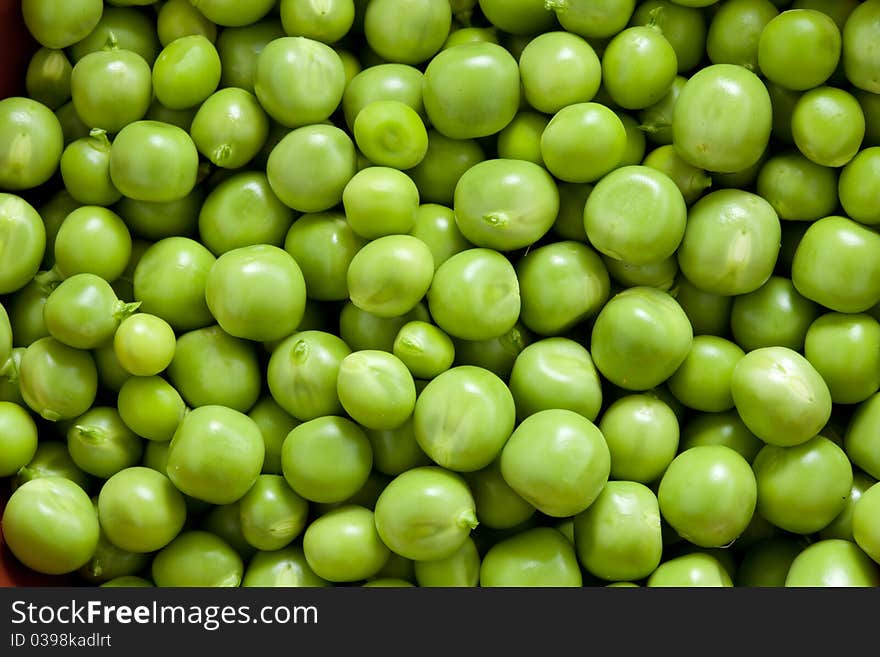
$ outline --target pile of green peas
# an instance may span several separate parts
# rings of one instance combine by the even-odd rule
[[[38,45],[26,69],[25,94],[0,100],[0,482],[10,494],[2,518],[2,538],[18,561],[31,570],[99,586],[879,586],[880,569],[880,0],[66,0],[21,0],[24,22]]]

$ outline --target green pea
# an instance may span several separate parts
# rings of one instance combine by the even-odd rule
[[[606,442],[611,458],[610,478],[648,484],[658,480],[677,454],[680,435],[679,424],[674,412],[666,402],[652,394],[628,394],[614,401],[603,412],[598,425]]]
[[[415,435],[419,445],[434,462],[445,468],[460,472],[476,471],[487,466],[496,459],[513,431],[515,420],[515,404],[511,392],[500,378],[487,370],[472,366],[457,366],[441,374],[429,382],[418,396],[413,414]]]
[[[517,527],[534,516],[536,510],[534,506],[521,497],[504,479],[501,470],[500,460],[496,459],[491,464],[477,471],[469,472],[464,475],[474,497],[477,515],[481,527],[503,530]]]
[[[853,542],[839,539],[829,539],[813,543],[798,554],[792,562],[785,580],[785,587],[875,587],[880,585],[880,573],[875,562]]]
[[[426,244],[431,252],[435,270],[451,256],[472,247],[471,243],[467,241],[461,233],[455,221],[455,216],[453,210],[445,206],[434,203],[423,203],[418,208],[414,225],[409,234],[418,238]]]
[[[213,506],[203,517],[198,525],[199,529],[209,532],[220,538],[227,543],[245,560],[252,558],[258,552],[245,538],[243,533],[242,520],[240,509],[240,503],[236,501],[228,504]]]
[[[805,336],[804,355],[827,383],[833,403],[854,404],[864,401],[880,389],[880,323],[868,314],[849,314],[829,312],[822,315],[810,324]]]
[[[844,448],[846,453],[853,465],[861,469],[876,479],[880,477],[880,432],[876,431],[880,423],[880,393],[875,393],[855,407],[851,420],[844,434]]]
[[[218,30],[216,25],[205,17],[194,4],[184,0],[170,0],[161,6],[158,12],[155,29],[162,45],[166,46],[178,38],[193,35],[202,35],[212,43],[216,42]]]
[[[303,532],[307,524],[308,502],[290,488],[284,477],[273,474],[260,474],[248,492],[239,500],[242,534],[248,543],[259,550],[276,550],[284,548]]]
[[[476,587],[479,583],[481,558],[473,539],[468,537],[459,549],[447,558],[429,561],[415,561],[414,566],[415,577],[419,587]]]
[[[452,367],[455,357],[455,345],[449,336],[436,326],[427,322],[416,320],[405,324],[400,330],[395,338],[393,346],[393,354],[401,360],[410,371],[414,378],[429,380],[441,374]]]
[[[780,346],[799,351],[803,349],[806,334],[810,325],[820,312],[818,305],[800,294],[790,279],[778,276],[771,276],[766,283],[756,290],[736,297],[732,305],[730,324],[734,340],[747,351],[763,347]]]
[[[180,534],[168,545],[155,555],[151,567],[151,576],[157,587],[239,587],[243,575],[244,567],[242,559],[229,544],[220,538],[207,532],[198,530],[187,530]]]
[[[412,469],[397,476],[383,490],[376,503],[375,524],[383,543],[397,554],[416,561],[442,559],[450,556],[461,547],[477,523],[474,500],[464,480],[454,473],[436,466],[427,466]]]
[[[337,392],[341,405],[351,417],[364,426],[374,429],[392,429],[401,425],[412,414],[416,400],[416,391],[412,376],[402,361],[391,353],[375,350],[359,350],[348,355],[340,362],[337,381]]]
[[[287,436],[300,422],[294,418],[277,403],[271,395],[264,394],[250,410],[247,415],[255,421],[261,431],[265,448],[265,456],[262,470],[262,474],[282,474],[282,464],[281,457],[283,443]]]
[[[703,291],[697,287],[686,278],[679,274],[676,278],[674,289],[674,296],[688,317],[695,335],[701,335],[705,334],[723,336],[728,334],[733,297],[726,295]]]
[[[615,169],[597,183],[587,199],[584,210],[584,224],[587,236],[595,248],[605,255],[635,265],[656,263],[673,255],[686,234],[685,225],[690,223],[684,198],[676,183],[666,174],[645,165],[632,165]]]
[[[12,479],[12,491],[16,489],[26,482],[43,477],[59,477],[69,480],[84,490],[88,492],[92,481],[91,477],[77,466],[71,457],[65,442],[60,442],[52,440],[39,440],[34,456],[28,463],[18,470]]]
[[[130,577],[144,569],[149,563],[150,559],[148,554],[137,553],[122,549],[111,543],[102,530],[96,549],[90,560],[78,570],[78,574],[90,583],[99,584],[120,577]]]
[[[244,414],[229,407],[210,405],[194,409],[185,415],[171,440],[168,458],[168,476],[181,492],[213,504],[226,504],[240,499],[251,487],[261,471],[265,450],[259,428],[254,421]]]
[[[720,337],[704,335],[694,337],[691,349],[682,364],[667,382],[670,390],[677,399],[691,409],[708,412],[721,412],[733,408],[734,404],[730,388],[733,370],[745,353],[737,344]]]
[[[0,405],[0,476],[7,477],[14,475],[34,459],[38,447],[38,436],[37,425],[27,410],[14,402],[2,401]]]
[[[603,398],[601,382],[589,351],[577,342],[568,338],[556,337],[543,339],[526,346],[517,356],[511,371],[508,385],[515,402],[517,419],[521,420],[539,411],[555,408],[563,408],[579,413],[589,420],[595,421],[602,405]]]
[[[424,321],[431,321],[425,303],[420,303],[410,312],[401,316],[389,318],[378,317],[360,309],[351,302],[347,302],[343,306],[339,316],[339,335],[353,350],[378,350],[392,352],[394,340],[402,327],[408,322],[417,320]]]
[[[692,416],[681,429],[680,438],[680,452],[701,445],[720,445],[728,447],[737,452],[750,463],[764,445],[763,441],[753,434],[743,422],[736,409],[718,413],[702,413]]]
[[[788,447],[767,444],[758,454],[753,463],[758,492],[757,510],[762,516],[781,529],[798,534],[811,534],[825,528],[844,509],[853,483],[852,466],[845,452],[832,441],[820,435],[800,444]]]
[[[583,321],[596,316],[610,296],[610,280],[608,270],[597,253],[585,244],[573,241],[563,241],[542,246],[530,251],[516,263],[516,271],[520,286],[521,304],[521,321],[531,330],[541,335],[561,335]]]
[[[163,442],[169,441],[186,411],[185,403],[176,389],[160,376],[130,377],[120,387],[117,398],[117,407],[122,420],[128,428],[138,435],[149,440]]]
[[[812,221],[829,215],[837,209],[838,171],[834,168],[822,166],[811,161],[798,152],[794,151],[773,156],[766,160],[761,167],[756,183],[757,193],[769,202],[782,220]]]
[[[552,231],[562,239],[586,243],[588,239],[584,227],[584,209],[586,201],[594,186],[588,183],[581,184],[567,183],[558,181],[557,185],[559,196],[559,211],[552,227]]]
[[[361,428],[349,419],[335,416],[325,416],[305,422],[291,430],[282,445],[281,460],[283,475],[289,485],[297,494],[310,501],[321,503],[331,503],[345,501],[360,490],[367,480],[372,466],[372,453],[369,441]]]
[[[561,533],[551,527],[538,527],[517,534],[493,545],[483,557],[480,568],[480,587],[580,587],[582,583],[582,576],[574,548]]]
[[[757,499],[757,485],[750,465],[741,455],[726,446],[696,446],[681,453],[672,461],[660,480],[658,499],[660,510],[668,523],[686,540],[700,547],[724,547],[730,544],[745,530],[754,512]]]
[[[740,189],[727,189],[713,192],[698,200],[690,210],[684,236],[677,254],[681,271],[694,286],[706,292],[731,296],[751,292],[764,284],[773,272],[780,248],[781,228],[778,217],[770,204],[760,196]]]
[[[817,435],[831,417],[832,401],[828,387],[820,375],[803,355],[786,347],[766,347],[751,351],[741,358],[734,369],[731,381],[731,391],[736,408],[748,428],[765,443],[781,446],[792,446],[804,443]]]
[[[533,336],[523,324],[517,322],[510,330],[499,336],[483,340],[463,340],[459,338],[452,339],[456,350],[455,366],[474,366],[486,369],[505,381],[509,379],[516,359],[525,347],[532,342]]]
[[[366,508],[356,505],[346,505],[329,511],[316,519],[307,527],[303,539],[303,550],[308,565],[316,575],[331,582],[355,582],[375,575],[383,566],[390,556],[390,551],[380,538],[373,512]]]
[[[385,166],[369,166],[355,174],[344,187],[342,198],[346,218],[354,232],[364,239],[369,240],[384,236],[409,233],[414,226],[416,213],[419,206],[419,193],[415,184],[404,172]]]
[[[655,169],[665,174],[675,182],[688,206],[697,201],[712,184],[712,180],[706,171],[690,164],[679,155],[672,144],[666,144],[652,150],[644,159],[641,164]]]
[[[221,72],[221,62],[215,46],[204,34],[192,34],[180,37],[168,43],[157,56],[152,73],[153,89],[157,99],[161,104],[170,109],[185,109],[201,104],[214,92],[219,84]]]
[[[428,137],[426,128],[419,114],[409,104],[396,100],[376,100],[363,107],[355,117],[352,130],[358,147],[364,156],[371,162],[379,166],[392,167],[399,170],[411,169],[420,163],[428,150]]]
[[[285,35],[280,19],[267,18],[248,25],[233,27],[227,27],[220,31],[215,43],[221,62],[221,75],[220,86],[225,87],[236,87],[254,93],[254,76],[259,55],[268,43]]]
[[[22,356],[19,372],[20,393],[30,409],[49,421],[73,419],[90,409],[97,395],[98,377],[95,361],[89,352],[70,347],[51,337],[43,337],[29,345]]]
[[[650,575],[660,563],[663,548],[660,510],[655,493],[641,483],[629,481],[609,481],[592,504],[574,518],[574,544],[579,561],[589,573],[608,581],[621,580],[640,580]]]
[[[648,578],[646,586],[651,587],[732,587],[733,583],[729,574],[718,559],[710,554],[700,551],[664,560]]]
[[[70,454],[75,463],[84,471],[102,479],[107,479],[123,469],[134,466],[140,462],[143,452],[143,441],[126,426],[115,408],[103,406],[94,406],[83,414],[74,419],[67,433],[67,443]]]
[[[523,420],[510,436],[501,453],[501,469],[505,480],[517,493],[543,513],[553,517],[564,517],[574,515],[588,507],[596,498],[609,477],[611,463],[610,452],[599,428],[581,415],[564,409],[551,409],[536,413]]]
[[[859,542],[854,536],[857,527],[860,532],[865,531],[870,533],[872,531],[870,517],[871,499],[859,512],[859,522],[855,521],[856,516],[855,511],[866,492],[876,484],[877,480],[861,471],[853,469],[853,483],[844,508],[833,521],[820,530],[819,535],[820,539],[827,539],[836,538]],[[872,499],[877,493],[872,493]],[[867,546],[861,546],[864,550]]]
[[[497,251],[483,248],[472,248],[453,255],[437,268],[427,295],[428,306],[435,323],[450,336],[468,340],[482,340],[497,337],[509,331],[519,318],[521,303],[520,290],[516,272],[510,261]]]
[[[246,566],[241,585],[243,587],[328,587],[330,583],[316,575],[306,560],[303,548],[299,546],[290,546],[278,550],[257,552],[250,560]]]
[[[785,585],[786,577],[792,563],[797,556],[805,547],[802,540],[793,537],[785,536],[763,539],[752,546],[744,553],[737,571],[735,581],[737,586],[754,587],[781,587]]]
[[[411,417],[397,428],[379,430],[364,428],[364,432],[370,442],[373,458],[373,468],[380,473],[393,477],[415,467],[431,465],[432,461],[424,452],[418,443],[415,433],[413,418]]]
[[[655,288],[645,287],[634,287],[619,293],[608,301],[597,316],[592,333],[590,351],[598,371],[613,383],[628,390],[638,391],[651,389],[669,378],[683,362],[691,348],[693,336],[692,328],[682,308],[671,295]]]
[[[530,111],[520,111],[508,125],[498,134],[497,145],[497,150],[499,158],[522,160],[532,162],[538,165],[544,166],[543,157],[541,151],[541,136],[550,120],[542,114]]]
[[[427,151],[419,164],[407,171],[407,175],[416,183],[422,202],[441,204],[449,206],[453,205],[455,187],[463,174],[473,166],[485,159],[485,153],[479,142],[473,139],[453,139],[442,134],[433,129],[427,131],[428,141]]]

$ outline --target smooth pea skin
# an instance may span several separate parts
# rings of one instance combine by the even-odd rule
[[[579,561],[589,573],[608,581],[639,580],[649,576],[659,564],[663,547],[660,510],[655,494],[643,484],[630,481],[609,481],[592,504],[574,518],[574,544]]]
[[[419,320],[415,320],[403,325],[394,340],[392,353],[402,361],[416,379],[429,380],[434,378],[452,367],[455,359],[455,345],[449,336],[433,324]]]
[[[374,430],[389,430],[401,426],[413,412],[416,401],[416,388],[411,374],[402,361],[391,353],[377,350],[358,350],[346,356],[340,363],[337,378],[337,394],[344,409],[359,424]]]
[[[766,443],[782,446],[791,446],[803,443],[817,435],[831,417],[832,399],[827,385],[821,376],[805,357],[793,350],[785,347],[765,347],[748,352],[735,366],[731,380],[731,391],[736,408],[748,428]]]
[[[42,45],[49,48],[66,48],[87,37],[100,21],[104,4],[99,0],[76,0],[60,6],[45,0],[25,0],[20,4],[25,25],[33,37]]]
[[[767,281],[773,272],[781,245],[781,225],[777,214],[770,204],[757,194],[737,189],[726,189],[713,192],[698,200],[691,208],[683,238],[677,254],[680,270],[694,286],[705,292],[731,296],[747,293],[757,289]]]
[[[107,479],[122,469],[136,465],[142,459],[144,442],[125,425],[116,409],[112,407],[94,405],[87,411],[73,420],[66,432],[68,450],[76,465],[86,472],[102,479]]]
[[[819,532],[819,537],[823,539],[834,538],[841,538],[847,540],[854,540],[854,511],[865,492],[877,483],[877,480],[854,467],[853,472],[853,483],[844,508],[835,518],[835,519]],[[867,525],[862,524],[862,529],[870,529]],[[860,522],[861,523],[868,519],[864,517]]]
[[[843,28],[843,39],[842,56],[843,66],[846,77],[855,87],[874,94],[880,94],[880,67],[872,53],[879,34],[878,23],[880,19],[880,4],[875,0],[867,0],[853,10]]]
[[[719,560],[710,554],[703,552],[695,552],[663,561],[648,578],[646,586],[654,587],[732,587],[733,583],[729,574]]]
[[[756,511],[763,517],[779,528],[798,534],[809,534],[819,531],[831,523],[846,506],[853,481],[852,466],[845,452],[832,441],[820,435],[805,442],[791,447],[767,445],[758,454],[752,464],[757,483],[758,494]]]
[[[244,414],[227,407],[208,405],[191,410],[180,423],[171,441],[168,457],[168,476],[181,492],[213,504],[228,504],[241,498],[251,487],[260,473],[266,449],[259,428],[253,420]]]
[[[765,284],[752,292],[737,296],[733,301],[730,320],[730,327],[735,341],[744,349],[749,350],[771,346],[784,346],[798,351],[803,349],[806,334],[811,322],[818,316],[820,309],[817,304],[798,293],[790,279],[778,276],[771,276]]]
[[[150,66],[140,55],[130,50],[113,48],[100,50],[87,54],[74,65],[71,75],[71,87],[72,102],[78,116],[88,127],[106,130],[111,133],[117,133],[129,123],[143,119],[149,110],[153,91]]]
[[[841,170],[838,187],[838,193],[841,205],[847,216],[861,223],[874,226],[880,224],[880,210],[874,201],[880,186],[880,147],[864,148]]]
[[[243,575],[244,565],[241,556],[225,541],[216,535],[200,530],[187,530],[180,534],[154,557],[151,568],[152,579],[158,587],[239,587]]]
[[[540,112],[552,114],[569,105],[590,102],[598,91],[601,75],[601,64],[596,52],[587,41],[572,32],[552,31],[537,36],[528,43],[520,55],[519,64],[524,96],[529,105]]]
[[[285,135],[270,152],[266,166],[266,173],[272,190],[281,201],[290,208],[304,213],[327,211],[342,202],[344,189],[357,171],[357,159],[355,146],[351,138],[343,131],[333,126],[318,124],[298,128]]]
[[[0,264],[0,293],[7,294],[18,291],[26,286],[37,272],[46,253],[46,230],[42,217],[32,205],[19,196],[0,192]],[[5,186],[1,180],[0,185]]]
[[[610,296],[610,278],[606,267],[596,252],[587,245],[573,241],[562,241],[546,245],[530,251],[517,262],[516,269],[519,281],[522,304],[520,318],[527,328],[539,334],[549,336],[563,334],[581,322],[595,316]]]
[[[559,180],[574,183],[594,182],[620,165],[626,151],[627,135],[625,125],[614,111],[599,103],[589,102],[569,105],[557,111],[541,133],[540,151],[544,166]]]
[[[732,410],[719,413],[702,413],[691,417],[681,429],[680,451],[700,445],[721,445],[729,447],[737,452],[751,463],[758,452],[765,444],[746,427],[736,410]]]
[[[607,481],[610,471],[610,453],[601,432],[596,425],[579,414],[563,409],[551,409],[536,413],[523,420],[510,437],[501,452],[501,468],[504,479],[521,496],[546,515],[560,518],[574,515],[586,509],[596,498]]]
[[[733,408],[734,404],[730,389],[731,379],[734,368],[745,353],[738,345],[728,340],[715,336],[702,335],[694,337],[691,349],[684,361],[668,381],[669,389],[677,399],[690,408],[707,412],[720,412]]]
[[[218,324],[182,334],[178,338],[173,359],[167,370],[169,380],[180,393],[189,406],[222,405],[243,413],[249,411],[260,395],[261,375],[256,345],[249,341],[229,335]]]
[[[880,302],[880,234],[846,217],[840,216],[831,216],[820,219],[809,226],[796,248],[792,265],[792,281],[799,292],[808,298],[834,311],[845,313],[862,313]]]
[[[857,404],[867,399],[880,389],[880,322],[868,314],[851,314],[830,312],[818,317],[807,329],[804,350],[804,355],[822,377],[828,386],[833,402],[841,404]]]
[[[652,26],[632,26],[616,34],[606,46],[602,59],[602,79],[604,87],[611,99],[620,107],[630,110],[643,109],[656,103],[667,93],[678,71],[677,53],[658,27]]]
[[[785,88],[795,90],[807,90],[820,86],[835,72],[841,55],[841,34],[833,19],[824,13],[814,9],[797,9],[783,12],[768,22],[761,34],[758,44],[758,65],[762,74],[769,80]]]
[[[36,453],[38,444],[37,426],[33,419],[26,409],[16,403],[3,400],[0,404],[0,477],[8,477],[14,475],[31,461]]]
[[[451,25],[452,12],[450,3],[440,0],[373,0],[365,8],[363,28],[367,44],[381,57],[387,60],[407,64],[418,64],[428,59],[440,49],[448,36]]]
[[[525,347],[516,357],[507,383],[515,403],[517,419],[521,420],[539,411],[555,408],[562,408],[576,412],[594,422],[599,414],[603,399],[602,388],[598,373],[588,350],[580,344],[568,338],[552,337],[537,341]]]
[[[414,566],[414,574],[419,587],[477,587],[479,582],[481,557],[473,540],[469,537],[455,553],[444,559],[428,561],[415,561]]]
[[[153,65],[152,75],[153,89],[157,99],[163,106],[172,109],[186,109],[201,104],[215,91],[220,81],[221,69],[221,62],[215,46],[205,35],[193,34],[180,37],[167,44],[159,54]]]
[[[457,551],[477,525],[474,500],[467,485],[461,477],[454,473],[436,466],[424,466],[409,470],[394,478],[383,490],[376,502],[375,511],[375,524],[383,543],[400,556],[418,561],[447,558]]]
[[[356,143],[362,154],[371,162],[377,165],[393,167],[402,170],[410,169],[419,164],[426,154],[428,146],[428,137],[426,128],[418,112],[406,103],[396,100],[379,100],[368,103],[355,117],[353,131]]]
[[[163,442],[169,441],[186,411],[186,405],[179,393],[165,378],[158,376],[132,376],[123,383],[119,390],[117,398],[117,408],[124,423],[133,431],[142,437],[152,441]]]
[[[697,446],[682,452],[670,464],[660,481],[658,492],[659,508],[667,522],[686,540],[701,547],[723,547],[729,545],[745,530],[752,518],[757,498],[757,487],[754,474],[748,462],[734,450],[723,446]]]
[[[534,516],[536,509],[511,488],[504,479],[500,467],[500,459],[496,459],[492,464],[478,471],[465,474],[465,478],[476,502],[477,519],[484,528],[500,530],[512,529],[527,522]]]
[[[424,72],[424,104],[427,115],[436,130],[449,138],[460,139],[483,137],[499,132],[513,119],[518,109],[520,96],[520,78],[517,63],[513,56],[501,46],[490,43],[472,43],[442,51],[431,60]]]
[[[47,477],[59,477],[70,481],[86,491],[90,491],[91,478],[74,463],[64,442],[43,440],[38,442],[37,449],[32,459],[16,473],[11,482],[13,491],[25,483],[32,480]]]
[[[92,406],[97,394],[98,383],[97,368],[90,352],[70,347],[51,337],[43,337],[28,346],[22,357],[19,369],[19,382],[21,394],[28,407],[45,419],[52,421],[72,419],[82,414]]]
[[[733,173],[747,169],[759,160],[769,141],[772,122],[772,106],[769,94],[760,78],[744,67],[733,64],[712,64],[701,69],[690,77],[680,93],[673,112],[673,143],[681,156],[693,165],[708,171],[723,173]]]
[[[171,326],[159,317],[146,313],[137,313],[122,320],[113,335],[113,347],[120,364],[128,371],[137,376],[153,376],[166,369],[173,359],[176,343],[176,337]]]
[[[497,458],[514,428],[515,408],[513,396],[502,380],[490,371],[477,367],[464,365],[452,368],[441,374],[427,384],[416,400],[414,414],[415,437],[422,450],[437,464],[452,471],[465,472],[475,471],[487,466]]]
[[[215,165],[223,168],[232,169],[243,167],[257,155],[267,139],[269,131],[269,121],[255,96],[245,90],[234,88],[227,88],[215,92],[201,104],[192,121],[190,132],[194,142],[200,153]]]
[[[282,475],[261,474],[250,489],[239,501],[242,533],[246,541],[252,546],[260,550],[277,550],[285,547],[303,532],[306,526],[309,507],[308,502],[291,489]]]
[[[114,138],[110,156],[110,176],[114,186],[125,196],[138,201],[167,202],[183,198],[193,190],[197,181],[199,153],[189,134],[175,125],[151,120],[138,120],[125,125]]]
[[[880,571],[875,563],[855,542],[838,539],[827,539],[812,544],[799,553],[792,562],[785,580],[785,587],[880,587]]]
[[[391,553],[378,534],[373,512],[359,505],[348,504],[327,512],[311,522],[304,533],[303,550],[308,565],[317,576],[331,582],[355,582],[373,576],[384,566]]]
[[[309,566],[302,547],[292,545],[278,550],[257,552],[247,564],[242,581],[241,587],[323,587],[330,586],[329,582],[317,576]]]
[[[850,422],[844,435],[844,447],[847,455],[853,464],[876,479],[880,478],[880,453],[878,449],[880,434],[877,429],[880,424],[880,393],[875,393],[856,407]]]
[[[479,142],[474,139],[452,139],[441,134],[432,128],[428,130],[428,149],[422,161],[413,168],[407,171],[407,175],[416,183],[422,203],[453,205],[455,186],[463,174],[472,166],[485,159],[485,154]]]
[[[486,340],[504,335],[515,325],[519,317],[521,306],[520,290],[515,269],[508,259],[496,251],[484,248],[472,248],[458,253],[445,261],[435,272],[431,286],[427,293],[428,306],[435,323],[450,336],[466,340]]]
[[[341,363],[352,351],[342,338],[327,332],[314,330],[295,333],[277,345],[269,359],[266,376],[267,384],[272,397],[283,409],[300,421],[306,421],[327,415],[342,415],[344,411],[338,398],[337,381]]]
[[[255,93],[265,111],[276,121],[287,127],[292,128],[319,123],[327,119],[341,102],[345,84],[345,71],[340,57],[330,46],[315,40],[303,37],[282,37],[270,41],[258,55],[254,79]]]
[[[590,352],[599,371],[614,384],[626,389],[637,391],[651,389],[669,378],[685,360],[692,346],[693,336],[691,325],[682,309],[672,296],[655,288],[634,287],[617,294],[601,310],[595,321],[591,337]]]
[[[880,523],[878,519],[880,511],[880,486],[875,482],[872,486],[863,492],[855,505],[852,515],[852,531],[854,540],[859,547],[878,564],[880,564]]]
[[[631,165],[616,169],[600,180],[587,198],[584,210],[584,226],[587,236],[594,247],[606,256],[634,265],[646,265],[656,263],[673,255],[684,237],[687,217],[687,209],[682,193],[671,178],[658,170],[642,165]]]
[[[574,547],[558,530],[548,527],[539,527],[522,532],[493,545],[484,556],[480,568],[480,587],[578,587],[582,586],[582,577]]]
[[[0,188],[11,191],[30,189],[48,181],[59,165],[65,143],[61,123],[49,108],[38,101],[22,97],[13,97],[0,100],[0,116],[2,120],[0,132]]]
[[[760,540],[748,548],[744,554],[736,573],[736,585],[743,587],[784,587],[786,577],[792,562],[805,547],[800,540],[787,536],[780,536],[767,538]]]
[[[610,478],[649,484],[659,479],[678,452],[680,433],[677,416],[670,406],[656,395],[639,393],[624,396],[611,403],[603,413],[598,424],[608,447],[611,457]]]
[[[287,251],[273,245],[253,245],[231,250],[221,255],[209,270],[205,283],[205,298],[209,309],[220,325],[229,335],[255,341],[269,341],[282,339],[294,332],[303,317],[306,300],[305,280],[297,263]]]
[[[183,528],[186,517],[186,505],[183,496],[166,476],[152,469],[138,466],[126,468],[116,473],[103,484],[98,499],[98,514],[102,529],[112,544],[124,550],[137,553],[146,553],[159,550],[172,541]]]
[[[294,212],[280,201],[272,191],[265,172],[245,171],[233,175],[214,187],[197,209],[199,239],[216,256],[236,248],[260,244],[282,246],[294,218]],[[297,260],[297,253],[291,253]]]
[[[531,245],[548,232],[552,226],[559,209],[558,190],[551,176],[539,165],[522,160],[494,159],[478,163],[466,171],[456,185],[454,201],[455,220],[463,236],[476,246],[505,251],[510,251]]]
[[[303,423],[291,430],[282,444],[281,461],[283,475],[292,490],[308,500],[320,503],[342,502],[354,495],[366,482],[373,464],[373,457],[370,444],[362,428],[347,418],[335,416],[323,416]]]
[[[434,272],[433,257],[427,245],[419,239],[410,235],[388,235],[377,238],[365,245],[353,255],[347,271],[347,285],[351,301],[359,308],[379,317],[393,317],[403,315],[412,310],[426,294],[430,286]],[[402,271],[408,272],[405,277],[399,276]]]
[[[32,480],[21,485],[11,495],[5,507],[2,517],[2,530],[5,543],[15,557],[30,569],[47,574],[60,574],[75,571],[88,562],[98,545],[100,530],[96,511],[87,493],[75,483],[64,478],[52,476]]]

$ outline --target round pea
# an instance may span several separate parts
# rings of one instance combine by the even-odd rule
[[[306,527],[309,507],[307,501],[290,488],[284,477],[273,474],[260,474],[250,489],[238,502],[243,536],[250,545],[259,550],[279,550],[289,545]]]
[[[186,405],[179,392],[165,379],[159,376],[132,376],[121,385],[117,397],[117,408],[123,423],[136,434],[151,441],[164,442],[170,441],[178,425],[186,412]]]
[[[306,560],[303,547],[292,545],[278,550],[257,552],[250,560],[246,566],[241,585],[243,587],[323,587],[330,586],[329,582],[316,575]]]
[[[358,350],[344,357],[340,362],[337,377],[337,395],[342,406],[349,415],[360,424],[371,429],[393,429],[402,425],[413,413],[416,401],[416,389],[412,375],[400,359],[388,352],[376,350]]]
[[[757,512],[776,526],[787,531],[800,534],[810,534],[818,531],[830,524],[846,505],[853,481],[852,466],[845,452],[832,441],[820,435],[803,443],[789,447],[765,445],[755,458],[753,465],[758,491]]]
[[[244,564],[240,555],[223,539],[206,531],[198,530],[185,530],[154,556],[151,566],[152,579],[158,587],[239,587],[244,571]]]
[[[478,470],[487,466],[498,457],[515,427],[515,404],[511,392],[499,377],[485,369],[472,366],[457,366],[439,375],[427,384],[417,398],[413,417],[416,440],[424,452],[437,464],[452,471],[465,472]]]
[[[867,399],[880,389],[880,323],[868,314],[850,314],[829,312],[815,319],[806,332],[804,355],[822,377],[828,386],[833,402],[841,404],[857,404]]]
[[[447,558],[428,561],[415,561],[414,566],[414,574],[419,587],[477,587],[479,582],[481,557],[473,540],[469,537],[456,552]]]
[[[19,382],[22,397],[30,409],[49,421],[69,420],[77,417],[88,410],[96,399],[98,388],[98,375],[94,359],[88,351],[70,347],[51,337],[43,337],[28,346],[22,357],[19,369]]]
[[[584,510],[596,499],[609,477],[611,461],[609,449],[599,428],[590,421],[575,412],[562,409],[550,409],[533,414],[522,421],[509,438],[501,453],[501,469],[505,480],[517,493],[543,513],[555,517],[571,516]]]
[[[693,338],[692,328],[683,310],[671,295],[655,288],[645,287],[634,287],[619,293],[606,303],[596,318],[591,336],[590,352],[600,373],[613,383],[628,390],[648,390],[668,379],[684,361],[691,349]]]
[[[785,580],[785,587],[875,587],[880,585],[880,571],[875,563],[853,542],[840,539],[826,539],[812,544],[799,553],[792,562]]]
[[[281,463],[284,478],[295,493],[310,501],[321,503],[331,503],[345,501],[360,490],[366,482],[373,463],[373,457],[370,443],[360,426],[345,417],[323,416],[300,424],[291,430],[282,444]]]
[[[698,551],[664,560],[647,579],[646,586],[651,587],[733,587],[733,581],[721,562],[714,556],[705,552]]]
[[[465,478],[474,497],[477,515],[481,527],[500,530],[511,529],[523,524],[534,516],[536,510],[534,506],[521,497],[504,479],[501,471],[500,460],[496,459],[489,466],[477,471],[466,473]]]
[[[480,568],[480,587],[580,587],[582,583],[582,576],[574,548],[568,540],[557,530],[549,527],[536,527],[522,532],[494,544],[483,557]]]
[[[95,405],[72,421],[66,432],[68,450],[75,464],[84,471],[101,479],[108,479],[121,470],[137,465],[143,456],[144,441],[126,426],[116,408]]]
[[[0,401],[0,476],[7,477],[14,475],[22,468],[32,461],[37,451],[38,443],[38,434],[36,424],[28,411],[18,404],[8,401]]]
[[[536,36],[526,45],[519,57],[520,73],[525,99],[534,109],[547,114],[553,114],[570,105],[592,101],[598,91],[601,77],[601,64],[598,56],[590,43],[576,34],[563,31],[550,31]]]
[[[694,337],[691,349],[682,364],[667,382],[670,390],[677,399],[690,408],[701,411],[712,412],[720,412],[733,408],[734,404],[731,392],[731,380],[733,371],[739,361],[745,354],[742,348],[730,341],[716,336],[702,335]]]
[[[355,582],[375,575],[389,559],[390,551],[380,538],[373,512],[359,505],[348,504],[331,510],[312,521],[306,529],[303,538],[303,551],[308,565],[316,575],[330,582]]]
[[[656,495],[643,484],[630,481],[609,481],[592,504],[574,518],[574,544],[579,561],[588,572],[606,581],[625,580],[640,580],[650,575],[660,563],[663,547],[660,510]]]
[[[46,253],[46,230],[42,217],[32,205],[17,195],[0,192],[0,256],[2,263],[0,270],[0,293],[7,294],[21,290],[31,281],[38,271]]]

